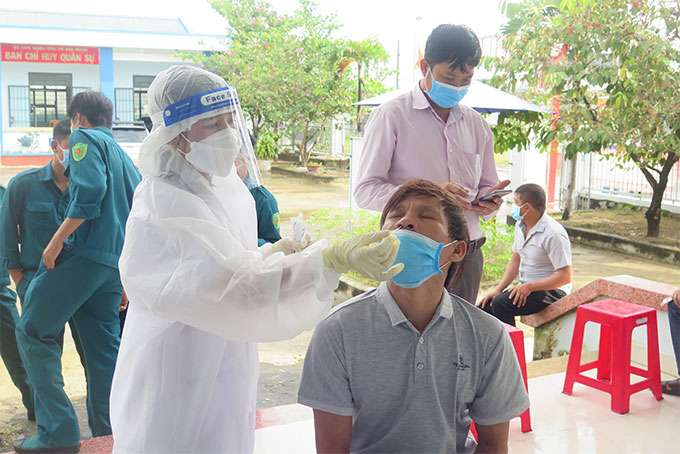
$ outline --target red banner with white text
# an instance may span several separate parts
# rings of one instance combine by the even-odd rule
[[[1,44],[1,61],[6,62],[27,62],[50,63],[81,64],[99,64],[99,49],[96,47],[83,47],[36,45],[11,44]]]

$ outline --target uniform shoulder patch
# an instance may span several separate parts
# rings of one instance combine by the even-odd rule
[[[74,160],[77,161],[81,161],[85,156],[87,152],[88,145],[85,143],[80,143],[80,142],[75,144],[72,148],[72,155]]]
[[[279,212],[277,212],[273,214],[272,219],[274,225],[276,229],[280,229],[280,216]]]

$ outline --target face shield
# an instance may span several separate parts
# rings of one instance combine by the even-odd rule
[[[138,161],[140,170],[145,179],[160,180],[173,187],[189,192],[205,203],[222,227],[226,228],[236,237],[248,244],[252,241],[255,248],[257,243],[257,229],[254,200],[241,179],[237,175],[235,164],[237,157],[242,156],[245,161],[256,162],[236,90],[216,74],[188,65],[177,65],[159,73],[149,87],[147,95],[147,110],[153,123],[153,129],[142,144]],[[195,207],[179,206],[183,202],[166,200],[167,192],[159,191],[154,192],[152,206],[165,206],[164,213],[185,213],[198,211],[202,203],[197,201]],[[184,228],[192,232],[199,231],[204,222],[184,217]]]
[[[243,148],[236,158],[235,163],[236,172],[248,189],[252,189],[258,186],[262,185],[262,177],[254,154],[247,151],[247,147]]]
[[[199,174],[212,183],[216,183],[215,178],[227,178],[233,171],[237,160],[246,164],[248,174],[241,180],[254,187],[262,182],[256,163],[257,163],[236,90],[215,74],[191,66],[176,66],[158,74],[149,88],[148,97],[148,109],[154,127],[141,148],[139,162],[140,170],[144,176],[175,176],[183,180],[195,179]]]

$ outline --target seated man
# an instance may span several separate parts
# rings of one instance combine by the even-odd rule
[[[534,314],[546,308],[552,303],[569,293],[572,284],[571,249],[570,240],[564,227],[546,213],[546,199],[544,190],[538,185],[529,183],[516,188],[512,216],[517,221],[511,259],[507,266],[501,281],[495,289],[479,301],[478,306],[505,323],[515,326],[515,316]],[[520,283],[509,290],[505,290],[519,274]]]
[[[678,373],[680,376],[680,287],[673,294],[672,299],[668,304],[668,316],[670,331],[674,353],[678,369]],[[680,378],[674,379],[662,382],[662,392],[665,394],[680,396]]]
[[[475,441],[468,436],[471,420],[475,421],[479,439],[478,451],[507,452],[509,420],[525,411],[529,403],[514,350],[503,326],[459,297],[445,292],[445,286],[460,276],[467,250],[468,234],[462,211],[450,195],[428,180],[410,180],[397,189],[384,208],[381,221],[382,229],[393,230],[401,242],[396,261],[404,263],[404,270],[376,289],[358,296],[338,307],[317,326],[305,360],[298,401],[314,408],[317,452],[471,452]]]

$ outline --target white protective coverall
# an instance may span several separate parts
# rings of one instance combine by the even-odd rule
[[[136,189],[126,229],[126,239],[119,265],[122,281],[130,301],[111,392],[111,418],[114,440],[114,452],[183,453],[249,452],[253,451],[258,363],[256,342],[288,339],[318,323],[329,311],[340,274],[325,267],[322,252],[327,242],[319,242],[296,254],[271,253],[271,244],[257,249],[256,215],[252,196],[233,170],[228,177],[206,179],[168,143],[195,122],[223,112],[235,113],[239,123],[243,121],[238,106],[207,112],[167,126],[162,118],[166,106],[200,93],[227,86],[220,77],[197,68],[182,66],[160,72],[148,90],[148,103],[154,126],[140,152],[140,168],[145,178]],[[243,134],[245,129],[241,123],[238,131]]]

